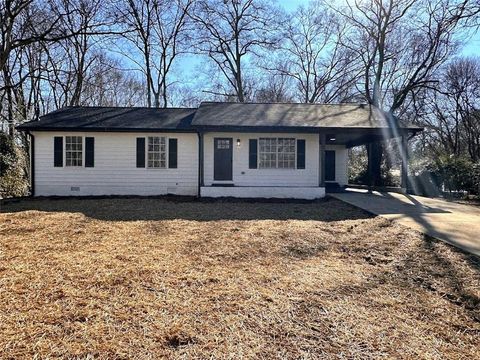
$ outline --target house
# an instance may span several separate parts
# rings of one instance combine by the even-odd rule
[[[67,107],[47,114],[39,120],[22,124],[17,128],[28,133],[30,139],[32,192],[35,196],[104,195],[153,195],[170,194],[209,197],[246,197],[315,199],[323,197],[327,187],[346,186],[348,179],[348,148],[400,136],[406,153],[407,138],[422,129],[414,126],[392,128],[384,114],[378,109],[368,105],[348,104],[324,105],[314,104],[260,103],[230,103],[204,102],[196,109],[170,108]],[[404,165],[404,179],[407,170]]]

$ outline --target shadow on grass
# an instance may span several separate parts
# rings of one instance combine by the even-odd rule
[[[4,203],[0,209],[0,213],[17,212],[32,210],[51,212],[81,213],[90,218],[107,221],[167,220],[177,219],[199,221],[234,220],[298,220],[337,221],[373,218],[371,214],[335,199],[329,198],[313,201],[274,200],[202,199],[175,197],[147,198],[118,198],[43,198],[23,199]]]
[[[381,288],[390,289],[393,293],[399,289],[408,289],[418,295],[419,299],[417,311],[422,312],[422,304],[430,312],[429,300],[421,294],[429,293],[441,298],[462,309],[472,322],[480,324],[480,298],[477,294],[476,289],[473,285],[480,276],[480,258],[449,245],[427,235],[423,235],[423,241],[403,256],[401,249],[391,249],[391,257],[389,263],[376,262],[375,255],[376,250],[366,247],[363,254],[357,254],[369,263],[378,265],[378,272],[367,280],[359,284],[340,285],[333,292],[340,296],[356,296],[360,298],[368,292]],[[475,330],[480,336],[480,330]],[[395,259],[402,259],[396,262]]]
[[[451,259],[441,254],[435,244],[441,241],[426,235],[423,245],[434,264],[437,264],[439,268],[443,270],[441,277],[445,286],[450,291],[443,291],[439,290],[427,284],[427,290],[436,291],[443,297],[454,304],[463,306],[468,310],[474,311],[474,319],[480,323],[480,297],[473,293],[471,288],[466,287],[462,277],[454,263]],[[474,270],[477,276],[480,276],[480,259],[474,255],[464,253],[463,251],[455,249],[454,252],[459,253],[470,268]]]

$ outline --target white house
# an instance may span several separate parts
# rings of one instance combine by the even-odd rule
[[[171,108],[167,109],[147,108],[71,107],[58,110],[18,127],[29,134],[31,149],[31,173],[32,193],[37,196],[138,195],[157,195],[170,194],[208,197],[289,198],[313,199],[324,197],[326,188],[346,186],[348,177],[347,160],[347,148],[393,137],[406,137],[422,129],[411,126],[392,129],[381,111],[368,105],[348,104],[327,105],[309,104],[218,103],[204,102],[197,109]]]

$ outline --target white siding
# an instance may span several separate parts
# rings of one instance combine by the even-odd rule
[[[258,133],[208,133],[204,135],[204,167],[205,169],[204,180],[205,187],[213,184],[214,162],[213,156],[214,144],[214,138],[219,137],[233,138],[233,181],[228,183],[232,183],[236,186],[276,186],[301,187],[318,186],[319,182],[319,138],[318,134]],[[305,169],[249,169],[249,139],[257,139],[261,137],[292,137],[306,140],[306,148]],[[325,150],[335,150],[336,172],[336,177],[335,181],[341,185],[347,185],[348,181],[348,174],[347,170],[348,162],[348,151],[344,145],[327,145]],[[236,147],[237,139],[240,139],[241,147]]]
[[[34,132],[35,140],[35,196],[100,195],[160,195],[165,194],[198,195],[198,134],[176,133],[157,133],[51,132]],[[213,185],[213,138],[218,137],[229,137],[233,140],[233,185],[241,187],[296,187],[300,188],[319,187],[319,134],[251,133],[206,133],[204,137],[204,180],[205,186]],[[249,139],[264,137],[292,137],[306,140],[306,148],[305,169],[249,169]],[[53,137],[66,135],[89,136],[95,137],[95,164],[94,168],[53,167]],[[174,169],[167,168],[163,169],[136,168],[136,137],[161,136],[178,139],[178,168]],[[341,185],[347,185],[347,149],[340,145],[327,145],[326,150],[336,150],[336,181]],[[241,140],[241,147],[236,147],[237,139]],[[252,191],[250,197],[258,196],[256,191]],[[219,188],[214,191],[221,191],[226,188]]]
[[[86,133],[78,132],[34,132],[35,140],[35,196],[98,195],[160,195],[165,194],[198,195],[198,139],[197,134],[183,133],[114,133],[90,132]],[[174,169],[166,168],[160,169],[136,168],[136,137],[161,136],[178,139],[178,167]],[[65,135],[90,136],[95,138],[95,164],[94,168],[54,167],[53,161],[54,136],[67,136]],[[80,190],[72,192],[72,187]]]
[[[343,145],[326,145],[326,150],[335,150],[335,180],[339,185],[343,186],[348,184],[348,149]]]
[[[318,161],[319,163],[319,142],[317,134],[271,133],[266,134],[262,133],[208,133],[204,135],[204,185],[208,186],[214,183],[213,175],[214,173],[214,159],[213,155],[214,147],[214,138],[219,137],[229,137],[233,139],[233,184],[236,186],[274,186],[301,187],[318,186],[319,182]],[[249,169],[249,139],[257,139],[261,137],[290,137],[306,140],[306,148],[305,169]],[[237,139],[241,140],[241,146],[237,148]]]

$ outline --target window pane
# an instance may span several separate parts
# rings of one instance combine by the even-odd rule
[[[279,138],[278,141],[279,146],[277,147],[278,157],[278,168],[295,168],[295,138]]]
[[[147,160],[148,158],[147,166],[150,168],[166,168],[166,154],[167,150],[166,143],[166,137],[148,137],[148,143]]]
[[[81,136],[65,136],[65,155],[66,163],[65,161],[66,166],[82,166],[82,148],[83,144]]]
[[[277,138],[259,138],[259,168],[276,168],[276,158]]]
[[[296,157],[295,152],[295,148],[296,142],[294,138],[259,138],[259,168],[295,168],[295,161]]]

